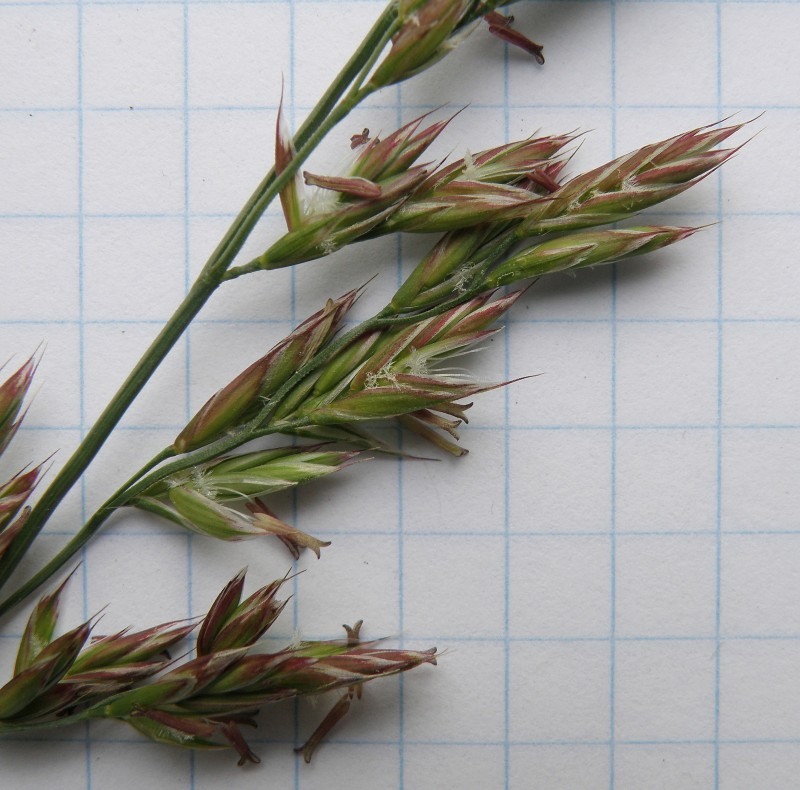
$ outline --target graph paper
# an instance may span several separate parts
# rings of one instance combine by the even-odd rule
[[[351,133],[384,131],[440,105],[465,109],[437,143],[436,153],[474,151],[534,133],[587,132],[570,166],[575,173],[646,143],[734,114],[758,134],[722,172],[651,214],[648,221],[709,226],[676,248],[630,264],[544,280],[528,292],[475,366],[487,381],[541,374],[478,398],[462,438],[471,455],[434,462],[384,458],[358,466],[279,507],[298,527],[333,542],[320,561],[308,560],[271,642],[341,636],[340,624],[364,617],[366,635],[445,652],[438,666],[373,684],[307,767],[292,753],[326,712],[324,705],[275,706],[250,740],[264,762],[239,771],[229,753],[195,755],[150,744],[119,723],[99,723],[1,741],[4,787],[115,788],[501,788],[557,790],[688,788],[796,788],[800,768],[800,451],[798,139],[800,124],[800,2],[613,0],[533,2],[515,4],[516,25],[545,46],[544,68],[479,30],[449,59],[421,78],[375,96],[334,132],[313,164],[322,171],[348,155]],[[7,463],[19,466],[59,449],[54,466],[63,462],[168,315],[271,160],[273,128],[283,81],[288,119],[297,126],[381,10],[373,0],[150,0],[0,0],[0,122],[1,356],[24,355],[46,342],[35,401]],[[426,248],[418,238],[371,241],[324,261],[235,282],[213,299],[111,438],[97,463],[49,525],[27,568],[51,554],[138,462],[170,441],[204,400],[326,300],[378,273],[353,317],[381,305]],[[253,587],[285,573],[292,563],[279,544],[220,545],[128,513],[116,518],[83,555],[62,616],[70,627],[108,604],[103,630],[202,614],[222,585],[246,563]],[[9,673],[25,612],[3,623],[1,669]],[[242,254],[261,252],[280,230],[281,217],[270,211]]]

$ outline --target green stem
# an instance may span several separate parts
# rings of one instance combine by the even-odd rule
[[[124,495],[140,479],[144,477],[163,462],[175,455],[174,449],[170,447],[164,449],[150,460],[116,491],[91,517],[58,553],[58,554],[3,601],[0,605],[0,617],[33,592],[59,570],[87,543],[100,527],[115,511],[129,500]]]
[[[311,135],[306,143],[296,153],[291,166],[282,172],[273,183],[273,198],[286,185],[297,169],[297,165],[307,159],[323,138],[365,98],[369,95],[371,91],[356,88],[348,93],[329,115]],[[258,259],[244,266],[230,268],[221,274],[221,282],[235,279],[244,274],[265,269],[258,263]],[[257,201],[254,206],[260,217],[270,201],[265,196],[263,204]],[[246,231],[249,236],[251,228]]]
[[[375,90],[374,88],[362,88],[363,81],[368,75],[381,52],[396,28],[390,27],[385,30],[382,38],[378,41],[372,56],[364,64],[355,79],[351,90],[339,106],[333,109],[326,123],[330,122],[327,127],[321,126],[308,140],[306,144],[312,150],[321,139],[358,104]],[[232,280],[249,273],[265,269],[259,257],[241,266],[229,268],[222,277],[224,281]],[[298,156],[302,155],[302,150],[298,152]],[[341,116],[336,116],[341,110]],[[281,268],[277,266],[273,268]]]
[[[24,526],[0,562],[0,587],[4,585],[52,513],[98,452],[127,409],[207,300],[213,290],[206,277],[201,276],[191,289],[178,309],[150,346],[106,408],[32,510]]]
[[[355,106],[368,92],[359,86],[365,70],[375,59],[397,24],[397,11],[395,3],[390,3],[299,130],[296,139],[298,152],[291,164],[277,178],[272,169],[264,178],[232,224],[206,264],[184,300],[153,342],[31,512],[25,526],[0,562],[0,588],[4,585],[55,509],[92,461],[133,401],[197,314],[220,284],[223,276],[269,204],[292,177],[323,136]],[[354,80],[354,86],[343,101],[338,101]]]
[[[113,496],[115,496],[119,493],[126,491],[140,479],[165,461],[175,456],[177,451],[171,446],[161,451],[149,461],[122,485]]]
[[[253,439],[276,432],[268,427],[246,433],[242,432],[182,457],[153,471],[156,459],[166,459],[175,454],[171,447],[164,450],[121,487],[100,507],[68,542],[51,560],[0,603],[0,616],[11,610],[45,583],[66,564],[86,545],[117,510],[129,505],[141,494],[154,484],[205,461],[210,460]],[[300,423],[293,423],[291,427],[299,427]]]
[[[350,94],[360,89],[363,68],[374,60],[397,27],[397,9],[394,2],[390,2],[355,52],[296,133],[294,141],[297,152],[290,166],[276,178],[274,168],[266,175],[211,256],[226,255],[229,264],[246,240],[261,215],[273,198],[291,179],[316,145],[311,141],[322,139],[317,134],[319,124],[332,114],[343,95],[351,87]],[[236,250],[230,255],[229,250]]]

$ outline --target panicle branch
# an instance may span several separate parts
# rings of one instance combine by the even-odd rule
[[[456,443],[469,398],[502,384],[474,381],[465,370],[444,365],[494,335],[491,327],[519,297],[519,293],[492,300],[494,289],[551,273],[618,261],[659,249],[691,236],[697,228],[658,226],[590,229],[594,225],[616,222],[687,189],[725,162],[737,149],[713,150],[743,126],[699,128],[645,147],[558,185],[565,161],[557,157],[576,137],[572,134],[527,139],[467,155],[428,174],[415,162],[450,120],[423,126],[423,115],[382,139],[368,139],[368,129],[357,139],[358,157],[339,187],[339,206],[321,223],[379,201],[356,191],[351,182],[378,184],[381,179],[402,179],[414,172],[414,184],[390,215],[371,227],[370,235],[396,230],[446,231],[403,283],[385,310],[339,339],[334,335],[355,299],[356,291],[333,300],[210,400],[174,443],[181,452],[203,446],[225,433],[241,433],[241,441],[276,432],[382,450],[389,449],[366,425],[394,420],[445,452],[460,456],[466,451]],[[318,553],[321,543],[276,519],[260,497],[312,478],[283,478],[261,467],[268,457],[256,455],[195,465],[184,477],[174,477],[139,498],[136,504],[206,533],[234,540],[272,531],[296,552],[305,545]],[[307,232],[302,224],[262,255],[261,264],[288,238]],[[325,473],[339,469],[346,458],[331,454]],[[247,505],[247,514],[230,507],[237,500]]]
[[[199,624],[173,621],[134,634],[126,630],[106,636],[89,638],[97,623],[89,621],[54,639],[63,586],[41,599],[31,615],[21,641],[13,678],[0,689],[0,733],[54,727],[94,718],[115,719],[126,723],[156,742],[193,749],[234,749],[239,756],[239,764],[259,761],[241,733],[240,724],[256,725],[255,717],[265,704],[291,697],[316,695],[345,687],[351,699],[366,681],[436,663],[435,650],[417,651],[380,648],[376,642],[361,643],[359,639],[360,621],[343,640],[299,642],[271,654],[251,650],[276,620],[287,602],[276,597],[288,577],[271,582],[242,601],[246,570],[242,571],[224,587],[199,625],[196,657],[177,664],[170,656],[168,650],[186,639]],[[345,712],[339,704],[325,718],[305,749],[307,757]]]
[[[560,179],[568,160],[561,155],[576,138],[574,134],[555,135],[517,141],[472,154],[435,168],[415,163],[453,118],[420,128],[426,116],[421,116],[386,137],[358,142],[358,159],[343,176],[306,175],[306,181],[339,194],[322,214],[305,212],[299,221],[286,216],[291,230],[253,262],[229,271],[229,279],[253,270],[279,268],[326,256],[348,243],[396,232],[433,233],[465,232],[440,243],[448,252],[449,268],[437,267],[437,281],[431,281],[431,261],[426,261],[426,282],[421,282],[418,270],[400,292],[395,306],[414,304],[414,287],[438,285],[458,267],[479,263],[478,246],[453,252],[468,245],[467,239],[482,239],[481,251],[492,253],[488,243],[512,228],[517,241],[622,221],[693,186],[725,162],[738,148],[714,149],[743,126],[702,127],[642,148],[561,184]],[[467,267],[464,272],[469,280],[474,274]]]

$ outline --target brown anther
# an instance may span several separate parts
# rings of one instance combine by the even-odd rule
[[[347,641],[349,646],[357,646],[360,642],[360,631],[363,624],[363,620],[358,620],[352,627],[344,623],[342,627],[345,629],[347,636]]]
[[[543,46],[535,43],[522,33],[512,28],[513,17],[506,17],[494,11],[483,16],[489,27],[490,33],[507,43],[522,49],[533,56],[537,63],[543,65],[545,61],[543,54]]]
[[[256,764],[261,762],[260,758],[252,751],[239,730],[236,722],[232,720],[219,723],[219,729],[221,733],[239,755],[238,766],[242,766],[249,762]]]
[[[509,27],[515,22],[513,15],[506,16],[496,11],[491,11],[484,15],[485,20],[490,26]]]
[[[552,176],[547,167],[534,169],[526,174],[525,178],[532,185],[539,187],[548,193],[554,192],[560,188],[560,184]]]
[[[273,511],[260,499],[256,498],[247,504],[247,508],[253,513],[262,513],[273,518],[277,518]],[[291,554],[294,559],[298,560],[300,556],[300,549],[296,543],[286,536],[282,535],[275,536],[284,544]]]
[[[369,129],[365,127],[361,133],[352,135],[350,139],[351,151],[369,142]]]
[[[305,762],[309,764],[316,749],[325,737],[332,729],[348,712],[355,692],[354,687],[350,687],[331,709],[309,738],[304,745],[295,749],[295,753],[301,753]]]

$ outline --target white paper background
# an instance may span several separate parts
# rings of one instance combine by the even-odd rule
[[[475,362],[486,379],[546,374],[479,398],[462,440],[473,452],[464,459],[401,464],[388,458],[356,467],[282,505],[297,526],[335,542],[298,582],[275,636],[339,636],[339,624],[364,617],[368,635],[398,634],[404,645],[444,649],[440,667],[374,685],[308,767],[291,754],[326,709],[288,706],[268,712],[252,741],[264,764],[237,771],[230,753],[195,756],[146,743],[121,725],[103,724],[0,742],[4,786],[78,788],[465,788],[795,788],[800,767],[800,487],[798,198],[800,105],[800,2],[589,1],[518,3],[516,25],[547,47],[544,69],[480,31],[459,51],[423,78],[382,93],[337,130],[317,160],[318,171],[347,153],[349,136],[365,127],[387,130],[434,106],[470,104],[437,144],[437,152],[476,150],[533,133],[591,130],[573,162],[577,171],[632,148],[736,112],[761,132],[725,170],[652,216],[673,224],[715,224],[677,248],[629,265],[540,282],[515,309],[505,333]],[[296,126],[379,12],[380,3],[292,0],[269,2],[0,2],[0,202],[2,355],[24,355],[46,340],[36,397],[21,435],[4,461],[5,474],[60,447],[55,466],[63,462],[158,328],[270,162],[272,132],[283,73],[290,117]],[[380,305],[425,246],[407,238],[370,242],[322,263],[237,282],[215,297],[107,445],[97,464],[48,526],[33,559],[48,556],[135,465],[170,440],[204,399],[325,300],[381,272],[356,314]],[[246,563],[254,586],[285,572],[290,562],[278,544],[220,545],[126,514],[92,544],[71,587],[64,618],[69,625],[109,604],[102,627],[141,626],[202,612],[224,582]],[[3,624],[3,669],[7,672],[24,619],[21,615]],[[260,252],[281,226],[272,210],[246,250]]]

